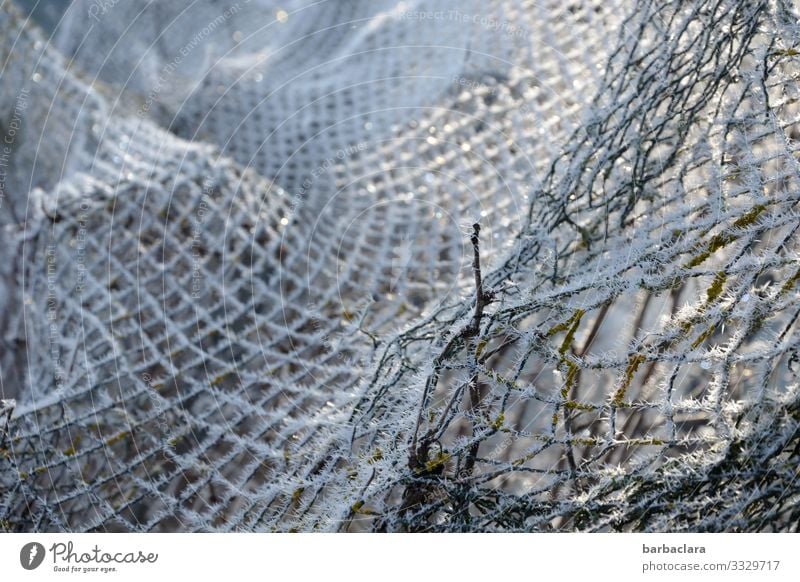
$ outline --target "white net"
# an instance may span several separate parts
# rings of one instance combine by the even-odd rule
[[[0,411],[0,528],[15,531],[284,531],[797,530],[799,521],[798,250],[800,43],[796,6],[784,0],[399,2],[211,1],[184,3],[76,1],[40,29],[7,0],[0,11],[0,125],[9,146],[3,158],[2,407]]]

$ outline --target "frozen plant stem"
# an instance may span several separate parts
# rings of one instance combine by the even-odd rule
[[[473,269],[476,291],[476,299],[474,315],[470,324],[464,331],[464,337],[473,338],[479,334],[484,307],[491,301],[491,297],[487,296],[483,291],[480,259],[480,247],[479,242],[480,224],[476,222],[473,226],[473,232],[471,239],[473,250]],[[477,361],[477,347],[473,344],[471,348],[471,364],[473,370],[469,383],[470,411],[474,419],[480,405],[480,394]],[[480,443],[477,441],[470,446],[463,468],[459,477],[464,478],[468,477],[472,474],[477,456]],[[472,432],[474,438],[475,424],[473,419],[472,426]]]
[[[478,347],[474,339],[479,335],[484,308],[495,299],[493,293],[483,291],[479,239],[480,225],[475,222],[470,240],[473,248],[473,271],[476,290],[475,308],[472,319],[461,331],[454,335],[436,359],[433,373],[428,379],[419,410],[411,446],[411,453],[409,457],[409,467],[418,478],[441,474],[445,469],[441,462],[431,465],[429,457],[431,446],[435,439],[436,428],[429,429],[421,438],[417,447],[417,438],[428,393],[433,390],[438,381],[440,367],[459,341],[463,341],[469,351],[469,363],[472,370],[468,384],[470,402],[469,407],[472,418],[471,434],[475,437],[475,421],[481,400],[478,369]],[[429,484],[418,481],[409,485],[404,492],[403,511],[407,511],[424,503],[431,492]],[[459,462],[456,472],[456,479],[466,479],[472,474],[476,461],[480,443],[477,439],[468,449],[463,465]],[[463,514],[467,522],[469,503],[465,500],[456,503],[456,514]]]
[[[489,301],[483,291],[480,258],[479,236],[480,230],[480,224],[476,222],[473,226],[473,233],[471,237],[471,241],[473,249],[473,269],[476,291],[476,300],[475,309],[472,321],[470,325],[465,331],[465,336],[470,337],[477,335],[479,330],[484,307]]]
[[[479,334],[484,307],[493,301],[495,295],[491,292],[484,292],[482,282],[479,241],[480,223],[474,223],[471,238],[473,249],[473,270],[476,287],[476,303],[473,317],[468,324],[452,337],[445,347],[434,360],[434,370],[427,381],[418,412],[417,419],[411,443],[410,465],[412,469],[418,469],[421,463],[426,462],[428,449],[436,429],[431,429],[421,437],[419,448],[417,446],[417,437],[422,421],[422,415],[428,400],[428,396],[433,390],[438,382],[440,369],[443,363],[462,339],[467,342]],[[470,383],[470,395],[479,394],[477,390],[477,375]],[[477,368],[476,346],[473,346],[472,361],[473,368]]]

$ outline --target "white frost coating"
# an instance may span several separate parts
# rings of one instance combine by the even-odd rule
[[[776,0],[508,2],[379,2],[196,2],[189,13],[169,4],[130,0],[109,5],[85,39],[77,32],[94,3],[78,0],[51,44],[6,2],[0,12],[0,125],[6,134],[22,93],[26,104],[6,202],[2,292],[2,396],[18,400],[0,411],[0,528],[15,530],[248,531],[793,530],[800,521],[798,347],[799,302],[798,29],[792,3]],[[477,221],[482,286],[476,289],[471,225]]]

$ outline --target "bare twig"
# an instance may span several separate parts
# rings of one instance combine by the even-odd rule
[[[431,428],[419,441],[419,447],[417,446],[419,429],[422,422],[423,412],[427,403],[428,397],[433,391],[438,382],[440,369],[445,360],[459,341],[475,337],[478,334],[485,306],[492,302],[494,298],[494,293],[483,291],[479,242],[480,224],[476,222],[473,226],[473,233],[470,238],[473,248],[473,270],[476,289],[476,299],[474,313],[470,323],[459,332],[452,337],[434,360],[434,369],[427,381],[418,411],[416,423],[411,442],[411,457],[409,463],[412,469],[420,465],[417,461],[425,462],[427,449],[436,430]],[[471,401],[473,392],[472,386],[473,382],[470,382]],[[473,352],[473,366],[475,361]]]
[[[480,225],[476,222],[473,226],[473,233],[471,237],[471,241],[473,248],[473,268],[476,291],[475,311],[471,323],[464,331],[464,336],[472,338],[478,335],[483,314],[484,307],[493,300],[491,294],[486,294],[483,289],[481,272],[479,239]],[[480,406],[481,396],[479,386],[479,376],[477,364],[477,345],[472,345],[471,364],[474,370],[469,383],[470,411],[474,418]],[[463,468],[459,477],[464,478],[469,476],[473,471],[479,448],[481,442],[477,441],[470,446]],[[472,434],[475,434],[475,424],[473,420]]]

